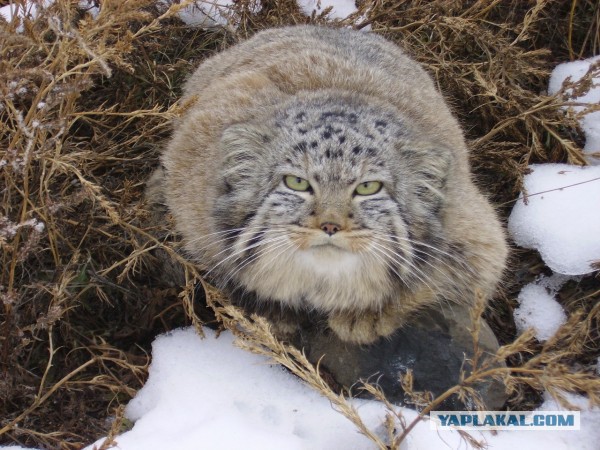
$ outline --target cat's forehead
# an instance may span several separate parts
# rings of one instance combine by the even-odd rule
[[[391,112],[359,104],[324,102],[297,103],[280,113],[276,121],[279,136],[278,144],[288,160],[296,165],[311,166],[304,169],[319,171],[325,176],[335,177],[354,176],[362,169],[376,170],[384,167],[388,153],[398,141],[406,138],[407,131],[400,118]]]
[[[362,136],[366,141],[385,142],[391,137],[404,135],[406,131],[402,125],[400,117],[392,112],[380,108],[358,103],[328,101],[298,102],[279,112],[276,121],[276,127],[298,135],[317,135],[323,140],[328,140],[349,133]]]

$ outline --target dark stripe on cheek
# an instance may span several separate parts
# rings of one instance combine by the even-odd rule
[[[252,238],[248,241],[247,246],[248,247],[246,248],[253,247],[260,242],[259,241],[265,236],[266,230],[262,229],[261,230],[254,234]]]
[[[391,263],[395,271],[389,271],[388,276],[392,279],[397,279],[402,280],[402,277],[400,275],[402,272],[401,268],[405,265],[409,266],[409,263],[404,261],[407,255],[403,245],[401,245],[400,240],[395,232],[391,226],[388,231],[388,235],[392,242],[388,244],[393,252],[397,253],[402,256],[402,258],[394,257]]]
[[[396,206],[396,211],[397,213],[408,228],[411,226],[411,222],[408,217],[405,206],[398,201],[395,197],[391,196],[389,197]]]
[[[247,228],[256,215],[256,211],[255,211],[246,215],[240,224],[235,224],[237,225],[232,228],[236,228],[235,231],[232,231],[231,237],[237,239],[244,229]]]
[[[263,228],[253,235],[251,239],[246,243],[246,258],[251,258],[256,251],[259,246],[260,241],[261,241],[266,233],[266,229]]]
[[[275,195],[283,197],[291,201],[295,201],[297,203],[304,203],[305,199],[299,195],[294,193],[290,190],[282,191],[277,189],[274,193]]]
[[[245,216],[241,225],[241,227],[247,227],[252,220],[253,220],[256,215],[256,211],[253,211]]]

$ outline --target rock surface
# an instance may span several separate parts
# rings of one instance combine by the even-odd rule
[[[327,370],[337,382],[347,388],[360,385],[361,380],[368,381],[379,386],[389,400],[404,405],[406,398],[400,382],[400,375],[405,375],[409,368],[413,371],[413,391],[431,391],[436,397],[459,383],[461,369],[468,371],[470,366],[463,361],[473,356],[473,341],[469,329],[471,325],[469,308],[455,305],[450,309],[425,311],[410,325],[399,330],[390,337],[381,339],[372,345],[353,345],[339,340],[333,333],[308,331],[304,330],[296,339],[294,344],[304,349],[312,363],[321,360],[320,365]],[[474,387],[478,391],[488,410],[500,410],[507,399],[503,384],[495,380],[488,380]],[[496,338],[486,322],[482,320],[478,346],[485,354],[494,354],[499,346]],[[436,410],[456,410],[473,409],[473,405],[465,405],[454,394]]]

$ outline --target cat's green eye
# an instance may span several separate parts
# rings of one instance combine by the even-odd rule
[[[284,182],[287,187],[293,190],[298,191],[308,191],[311,187],[309,183],[306,179],[299,177],[291,175],[284,176]]]
[[[382,187],[382,183],[378,181],[368,181],[359,184],[355,190],[355,194],[365,196],[371,195],[375,194],[380,191]]]

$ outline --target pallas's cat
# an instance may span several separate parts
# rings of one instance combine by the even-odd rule
[[[326,325],[344,341],[367,344],[394,332],[422,308],[475,302],[477,295],[491,296],[503,271],[507,251],[503,231],[492,207],[471,181],[467,150],[460,127],[425,71],[393,44],[375,35],[350,30],[300,26],[265,31],[204,61],[185,85],[183,103],[187,106],[161,159],[162,166],[154,176],[183,240],[187,256],[202,267],[208,279],[242,305],[253,306],[270,319],[277,334],[295,331],[296,313],[312,312],[325,319]]]

